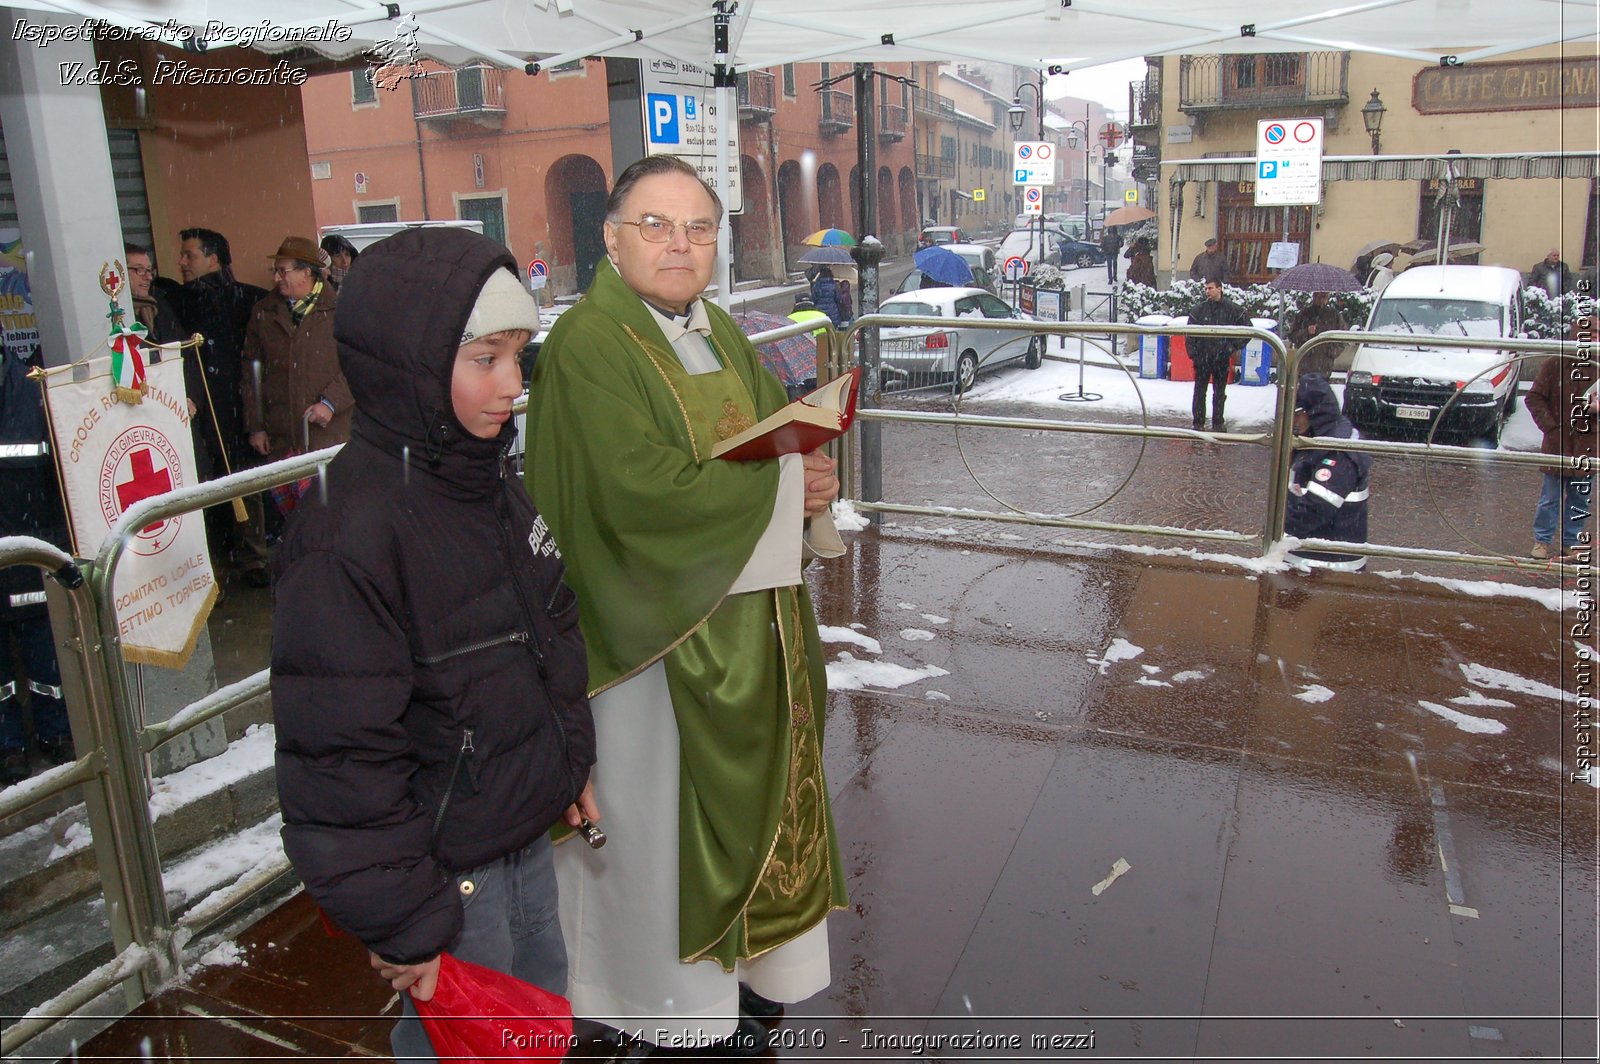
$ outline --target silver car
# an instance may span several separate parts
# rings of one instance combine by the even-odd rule
[[[958,395],[969,390],[980,372],[1020,360],[1027,369],[1037,369],[1042,364],[1045,336],[989,327],[992,321],[1035,321],[991,293],[977,288],[939,287],[898,294],[883,301],[879,313],[931,319],[928,327],[887,327],[882,330],[880,349],[884,385],[919,386],[947,380]]]

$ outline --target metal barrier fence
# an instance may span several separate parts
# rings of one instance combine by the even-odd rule
[[[338,449],[328,448],[139,501],[123,513],[92,562],[78,561],[42,541],[13,538],[0,547],[0,566],[33,565],[48,573],[46,600],[78,759],[9,788],[0,797],[0,819],[14,816],[72,788],[81,786],[112,937],[114,956],[52,1000],[48,1014],[36,1009],[0,1033],[0,1055],[8,1056],[77,1009],[121,984],[130,1010],[151,995],[178,972],[184,946],[291,870],[283,858],[214,893],[175,922],[168,909],[150,809],[145,755],[158,746],[267,691],[267,670],[197,701],[161,724],[142,725],[128,680],[114,608],[113,576],[129,542],[147,524],[316,475]]]
[[[155,521],[316,476],[337,452],[336,447],[280,461],[140,501],[123,513],[92,562],[78,561],[41,541],[13,538],[0,547],[0,566],[34,565],[52,575],[45,593],[61,667],[63,690],[79,758],[6,790],[0,800],[0,819],[13,816],[73,787],[82,788],[112,933],[114,957],[53,1000],[49,1016],[35,1010],[0,1034],[0,1054],[10,1054],[81,1006],[121,984],[132,1009],[178,972],[184,947],[281,877],[292,874],[284,858],[213,894],[175,922],[168,910],[150,813],[145,754],[168,741],[267,692],[270,676],[266,669],[190,704],[164,723],[145,725],[139,720],[121,651],[113,600],[113,578],[126,548],[138,530]],[[1294,448],[1315,447],[1484,463],[1548,466],[1551,456],[1420,444],[1294,436],[1292,397],[1300,359],[1321,344],[1358,343],[1371,335],[1359,332],[1326,333],[1291,353],[1274,334],[1253,328],[1159,327],[1080,322],[1044,323],[993,320],[984,328],[1091,339],[1125,336],[1217,336],[1265,342],[1281,369],[1273,427],[1267,433],[1211,433],[1183,428],[876,409],[877,388],[866,387],[858,417],[866,423],[909,423],[1188,440],[1264,447],[1271,451],[1267,506],[1259,533],[1103,522],[1043,513],[1011,513],[887,503],[858,497],[855,474],[857,433],[846,434],[836,445],[845,497],[859,510],[1218,541],[1258,547],[1266,555],[1282,541],[1289,466]],[[1428,337],[1429,346],[1517,351],[1516,360],[1543,355],[1573,356],[1578,347],[1570,342]],[[875,314],[862,317],[844,331],[826,327],[831,371],[841,371],[861,329],[929,325],[928,319]],[[1514,559],[1367,543],[1356,548],[1367,555],[1521,568],[1531,564]],[[817,323],[808,322],[752,336],[757,344],[816,331]],[[1350,543],[1308,539],[1298,545],[1311,550],[1351,550]]]

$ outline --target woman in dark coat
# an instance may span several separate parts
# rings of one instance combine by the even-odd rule
[[[1135,241],[1128,254],[1130,262],[1126,275],[1127,282],[1153,287],[1157,284],[1155,271],[1148,241],[1141,237]]]

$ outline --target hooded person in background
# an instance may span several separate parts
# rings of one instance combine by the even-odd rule
[[[1313,293],[1312,304],[1290,315],[1288,338],[1290,344],[1297,348],[1308,343],[1320,333],[1343,330],[1346,326],[1342,315],[1330,302],[1330,292]],[[1299,365],[1300,374],[1317,373],[1326,375],[1332,372],[1334,362],[1343,350],[1343,345],[1324,345],[1317,346]]]
[[[1153,288],[1158,284],[1149,243],[1146,238],[1140,237],[1135,240],[1125,256],[1131,261],[1125,275],[1127,281]]]
[[[824,266],[819,269],[811,287],[812,300],[817,310],[825,314],[836,326],[843,323],[839,295],[838,284],[830,267]]]
[[[1368,481],[1371,459],[1366,453],[1300,448],[1293,454],[1285,524],[1285,534],[1299,538],[1315,538],[1360,543],[1367,541]],[[1353,425],[1340,413],[1339,404],[1326,377],[1315,373],[1300,377],[1295,393],[1294,432],[1298,435],[1349,439],[1355,436]],[[1365,567],[1366,557],[1336,552],[1294,550],[1290,556],[1305,566],[1355,570]]]
[[[342,235],[331,234],[322,238],[320,248],[329,256],[328,279],[335,289],[341,286],[347,273],[361,254],[350,241]]]

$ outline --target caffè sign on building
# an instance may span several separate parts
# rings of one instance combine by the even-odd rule
[[[1425,69],[1415,76],[1413,90],[1414,109],[1423,114],[1464,113],[1590,107],[1600,107],[1600,79],[1592,57],[1567,61],[1557,58],[1516,62],[1471,63],[1464,66]]]

